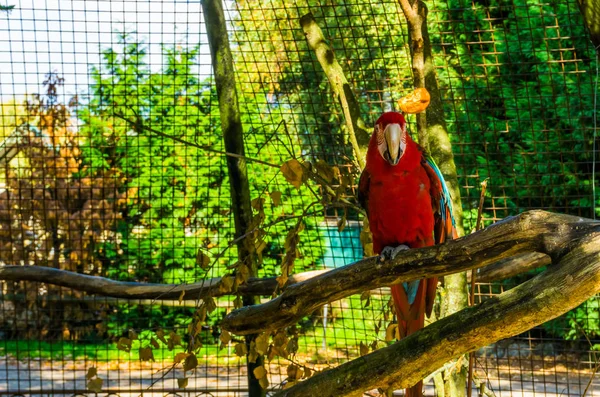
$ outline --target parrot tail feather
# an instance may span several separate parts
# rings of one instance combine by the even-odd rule
[[[412,304],[410,304],[405,290],[402,284],[394,285],[390,286],[398,323],[398,340],[415,332],[424,327],[425,307],[426,282],[421,282],[417,291],[416,298]]]
[[[419,285],[416,295],[411,305],[405,288],[402,284],[392,285],[391,292],[394,303],[398,323],[397,330],[397,338],[401,339],[423,328],[426,308],[426,295],[428,284],[427,280],[422,280]],[[423,390],[423,382],[420,381],[410,388],[406,389],[405,394],[406,397],[423,397],[422,388]],[[434,282],[437,284],[437,280]]]

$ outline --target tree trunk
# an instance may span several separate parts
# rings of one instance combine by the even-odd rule
[[[464,236],[462,207],[455,163],[445,121],[443,107],[435,73],[430,40],[427,25],[427,8],[424,2],[417,0],[399,0],[400,5],[407,20],[409,31],[414,87],[419,88],[426,88],[430,94],[430,105],[424,113],[417,114],[417,126],[420,145],[432,155],[440,169],[449,188],[452,198],[454,218],[459,236]],[[441,317],[447,316],[468,306],[468,298],[467,277],[466,273],[459,273],[444,277],[443,284]],[[466,384],[466,377],[461,370],[445,374],[445,386],[446,394],[455,397],[465,396]]]
[[[578,0],[577,2],[590,35],[590,38],[597,52],[600,50],[600,0]]]
[[[357,162],[361,170],[364,169],[366,162],[365,157],[371,135],[360,115],[360,106],[345,76],[343,71],[336,58],[332,48],[328,45],[323,35],[322,31],[316,22],[313,15],[309,13],[300,18],[300,24],[303,30],[309,46],[314,52],[330,83],[331,88],[339,100],[344,114],[349,140],[354,150]]]
[[[247,234],[249,226],[252,220],[252,213],[246,160],[242,157],[245,155],[243,136],[243,130],[240,116],[233,65],[223,8],[222,0],[203,0],[202,6],[209,44],[211,51],[212,63],[219,105],[221,124],[226,152],[235,154],[241,157],[227,156],[227,163],[230,186],[236,238]],[[247,348],[247,370],[249,397],[262,397],[266,395],[266,389],[262,388],[258,380],[254,375],[254,369],[263,366],[264,358],[260,355],[252,363],[250,359],[251,345],[257,335],[249,335],[245,337]],[[246,239],[241,239],[237,245],[239,262],[250,270],[250,277],[256,276],[257,270],[256,260]],[[243,304],[247,306],[259,303],[258,296],[243,296]]]

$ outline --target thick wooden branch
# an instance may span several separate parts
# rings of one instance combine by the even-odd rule
[[[9,266],[0,266],[0,280],[11,281],[28,281],[45,283],[70,288],[90,294],[123,299],[150,299],[163,301],[168,300],[197,300],[202,298],[238,294],[246,296],[253,296],[270,295],[276,290],[278,283],[276,278],[251,278],[245,283],[239,286],[235,293],[222,287],[222,278],[215,278],[191,284],[157,284],[115,281],[107,278],[83,274],[41,266],[25,266],[11,265]],[[316,276],[329,270],[317,270],[288,276],[291,284],[300,282]],[[231,285],[233,280],[225,284]]]
[[[413,82],[414,88],[426,88],[425,74],[424,41],[422,31],[422,26],[426,20],[425,8],[422,4],[420,0],[399,0],[400,6],[406,18],[409,30]],[[416,115],[419,144],[428,151],[429,149],[426,112],[425,112]]]
[[[264,304],[235,310],[224,318],[221,325],[226,330],[239,334],[245,334],[281,328],[288,326],[325,304],[360,292],[411,280],[444,275],[481,267],[518,254],[535,251],[555,256],[572,241],[600,228],[600,223],[590,221],[577,217],[550,213],[543,211],[529,211],[518,216],[509,218],[468,236],[442,245],[406,251],[391,261],[382,262],[376,257],[367,258],[351,265],[329,271],[319,276],[290,286],[278,297]]]
[[[590,38],[597,52],[600,51],[600,0],[578,0],[577,3],[579,7],[585,23],[588,29],[590,36]]]
[[[502,260],[485,267],[479,269],[476,273],[476,282],[481,283],[489,283],[494,281],[507,279],[534,269],[548,265],[551,263],[551,259],[548,255],[536,252],[530,252],[525,254],[516,256]]]
[[[500,295],[487,300],[478,306],[470,307],[434,323],[404,339],[392,345],[319,374],[276,395],[288,397],[314,395],[317,389],[320,397],[362,396],[363,391],[375,388],[394,389],[409,387],[451,359],[502,339],[516,335],[554,318],[576,307],[600,291],[600,231],[591,232],[580,240],[564,244],[560,236],[552,242],[546,242],[546,248],[555,253],[556,264],[532,279]],[[555,233],[571,235],[576,225],[566,223],[567,230],[561,227]]]
[[[366,152],[371,133],[367,129],[360,115],[360,106],[344,74],[343,70],[339,64],[332,49],[327,43],[320,28],[317,24],[312,14],[308,14],[300,17],[300,24],[303,30],[310,48],[314,51],[319,62],[329,80],[330,85],[340,101],[349,135],[349,138],[355,152],[357,160],[361,168],[364,168],[365,162],[364,156]]]

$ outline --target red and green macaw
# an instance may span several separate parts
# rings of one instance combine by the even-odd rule
[[[405,120],[402,114],[395,112],[386,112],[377,120],[369,145],[366,158],[366,166],[359,181],[359,200],[366,210],[373,239],[373,248],[375,253],[387,258],[394,258],[401,250],[430,246],[457,237],[450,195],[442,175],[435,163],[407,133]],[[433,307],[438,279],[431,278],[409,282],[391,286],[391,290],[397,317],[399,337],[404,337],[424,327],[424,317],[430,315]],[[406,391],[407,397],[422,397],[422,381]]]

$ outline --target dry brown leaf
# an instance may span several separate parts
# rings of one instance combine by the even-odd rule
[[[192,353],[190,353],[185,359],[183,366],[184,371],[189,371],[195,369],[198,365],[198,361],[196,355]]]
[[[182,362],[186,357],[187,359],[188,353],[184,352],[179,352],[181,353],[177,353],[174,358],[174,363],[177,363],[175,364]]]
[[[207,269],[210,263],[210,259],[208,255],[206,254],[201,250],[200,249],[197,253],[196,258],[196,264],[202,268],[203,269]]]
[[[151,347],[140,347],[139,350],[139,357],[141,361],[154,361],[153,350]]]
[[[267,374],[267,372],[263,366],[258,366],[260,367],[256,367],[253,371],[253,373],[256,379],[260,379],[266,376]]]
[[[219,291],[223,293],[226,293],[231,292],[234,284],[234,277],[230,276],[223,276],[219,285]]]
[[[333,181],[334,175],[335,173],[332,167],[328,163],[323,160],[318,160],[315,164],[315,168],[317,172],[317,174],[321,177],[329,184]]]
[[[238,357],[242,357],[246,356],[247,352],[247,348],[245,343],[238,343],[234,346],[234,350],[236,354]]]
[[[129,338],[123,337],[122,337],[118,340],[117,345],[117,347],[118,349],[126,352],[130,352],[131,348],[132,342]]]
[[[289,381],[285,383],[282,389],[285,390],[289,388],[290,388],[298,383],[299,382],[293,381]]]
[[[224,344],[228,344],[231,340],[231,335],[228,331],[224,330],[222,330],[220,337],[220,341]]]
[[[365,343],[361,341],[360,344],[359,348],[360,352],[360,356],[363,356],[369,353],[369,346],[365,344]]]
[[[267,377],[262,377],[264,378],[259,379],[259,383],[262,388],[266,390],[269,386],[269,382]]]
[[[87,386],[88,390],[93,392],[98,393],[102,392],[103,380],[102,378],[97,377],[94,379],[89,380]]]
[[[269,333],[264,333],[260,334],[255,340],[256,346],[256,351],[261,355],[267,354],[266,353],[268,348],[269,342]]]
[[[281,205],[282,201],[282,192],[278,191],[274,191],[270,193],[271,201],[272,199],[273,206],[277,206]]]
[[[90,367],[87,372],[86,377],[88,380],[92,378],[97,375],[97,371],[96,367]]]
[[[300,162],[296,159],[292,159],[285,162],[280,168],[283,175],[288,182],[298,189],[299,189],[302,184],[303,180],[303,168]]]
[[[388,342],[392,341],[396,339],[397,330],[397,326],[399,326],[395,323],[392,323],[391,325],[390,323],[386,329],[386,332],[385,341]]]

